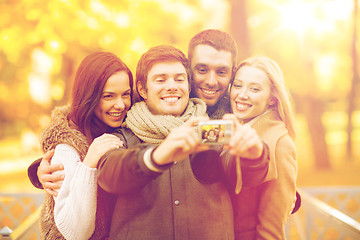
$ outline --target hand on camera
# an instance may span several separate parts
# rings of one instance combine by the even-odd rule
[[[232,114],[226,114],[222,119],[231,120],[234,122],[234,130],[229,143],[223,147],[229,150],[230,154],[245,158],[252,159],[256,159],[262,156],[263,148],[264,148],[263,143],[258,135],[254,129],[248,124],[241,124],[237,118]]]

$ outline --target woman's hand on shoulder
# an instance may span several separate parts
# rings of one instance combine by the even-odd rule
[[[83,162],[86,165],[92,168],[96,168],[99,160],[104,154],[110,150],[116,149],[123,146],[123,142],[116,136],[112,134],[106,134],[106,133],[94,139],[90,146],[86,155]]]
[[[255,130],[248,124],[241,124],[237,118],[232,114],[226,114],[222,119],[231,120],[234,122],[234,129],[233,134],[229,143],[223,147],[229,150],[230,154],[250,159],[256,159],[261,157],[264,148],[263,143],[258,135]]]

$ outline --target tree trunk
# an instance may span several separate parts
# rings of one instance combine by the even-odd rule
[[[359,81],[359,76],[357,68],[358,64],[357,47],[356,49],[357,35],[357,23],[358,7],[357,0],[354,0],[354,20],[352,46],[352,51],[351,49],[352,60],[353,76],[350,91],[349,98],[348,115],[347,136],[348,136],[347,141],[347,155],[349,160],[351,160],[353,156],[352,141],[352,134],[353,130],[352,119],[353,112],[355,108],[356,88]]]
[[[324,103],[319,99],[309,95],[303,98],[303,104],[305,104],[305,113],[307,121],[308,128],[312,143],[314,156],[315,160],[315,168],[320,170],[321,169],[330,169],[331,167],[328,151],[327,145],[325,139],[326,132],[323,124],[321,120],[324,112]]]
[[[239,57],[238,61],[243,59],[249,56],[250,54],[250,46],[248,38],[247,17],[246,4],[246,0],[229,0],[231,11],[230,33],[235,40],[238,46],[238,57]]]

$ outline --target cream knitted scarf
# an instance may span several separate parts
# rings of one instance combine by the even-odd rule
[[[169,133],[172,129],[182,125],[186,121],[191,117],[196,116],[206,116],[206,104],[201,100],[197,98],[191,98],[187,107],[183,114],[181,116],[177,117],[170,115],[153,115],[148,108],[144,101],[137,103],[131,107],[127,114],[126,120],[123,126],[130,128],[135,135],[147,143],[159,144],[167,137]]]

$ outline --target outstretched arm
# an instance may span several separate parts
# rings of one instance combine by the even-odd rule
[[[264,149],[264,145],[260,138],[254,129],[250,125],[246,124],[241,124],[237,118],[232,114],[227,114],[222,118],[228,120],[232,120],[234,124],[234,131],[229,143],[223,147],[228,150],[231,155],[237,156],[242,158],[251,159],[256,159],[260,158],[263,153]]]
[[[221,147],[205,152],[198,153],[193,156],[191,160],[191,163],[194,174],[198,180],[204,183],[213,183],[224,178],[232,193],[234,188],[238,192],[242,186],[247,187],[256,186],[262,183],[265,179],[268,170],[269,162],[268,148],[260,139],[255,130],[248,125],[242,125],[233,114],[223,116],[225,119],[233,121],[234,125],[234,130],[229,144],[224,145],[222,151]]]
[[[163,142],[159,145],[142,144],[126,149],[119,149],[111,151],[105,154],[99,162],[98,168],[99,173],[98,182],[103,189],[113,194],[125,194],[142,188],[152,180],[161,175],[163,171],[172,166],[173,162],[185,160],[191,152],[199,149],[197,145],[201,142],[192,126],[199,120],[190,120],[180,127],[173,129]]]
[[[173,129],[163,142],[155,149],[152,156],[155,163],[159,165],[163,165],[184,160],[191,154],[195,152],[208,149],[208,146],[200,145],[200,139],[197,133],[194,129],[194,126],[198,123],[200,118],[191,118],[181,126],[177,128]]]

